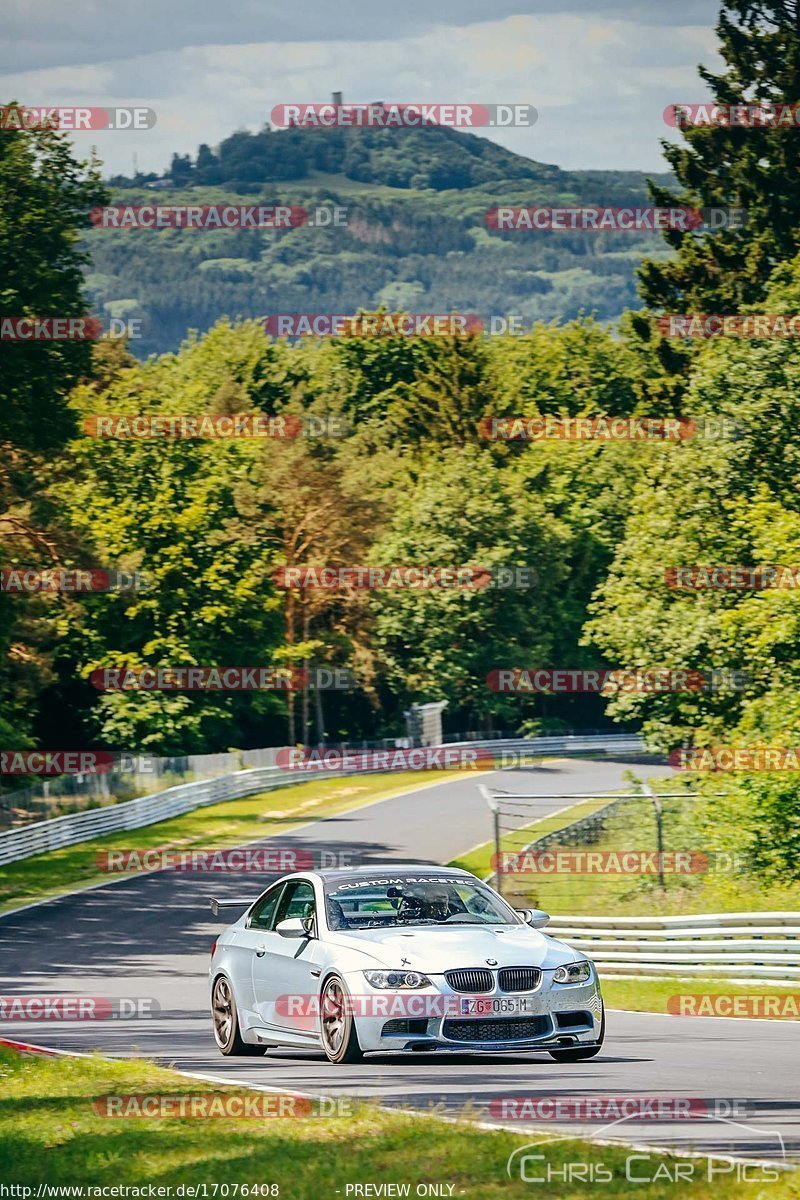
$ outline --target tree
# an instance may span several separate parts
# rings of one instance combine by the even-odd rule
[[[422,338],[413,380],[400,386],[386,419],[396,438],[404,443],[438,442],[463,446],[477,441],[479,423],[489,407],[488,354],[485,341],[477,335],[459,335],[449,337]]]
[[[219,160],[206,143],[199,145],[195,168],[195,178],[198,183],[205,184],[214,184],[219,182]]]
[[[237,518],[226,535],[239,544],[269,547],[280,567],[353,565],[363,562],[378,516],[378,506],[364,494],[362,474],[346,448],[337,453],[304,437],[286,443],[264,444],[252,471],[236,490]],[[362,596],[323,589],[292,588],[278,592],[284,619],[284,635],[278,658],[304,670],[313,665],[358,666],[362,687],[370,688],[372,659],[366,634],[366,614]],[[287,695],[289,743],[309,743],[310,703],[309,686],[302,687],[299,728],[294,693]],[[326,733],[321,692],[314,690],[317,741],[324,742]],[[295,403],[283,411],[299,415],[303,410]]]
[[[641,293],[648,308],[676,312],[734,312],[763,300],[770,275],[779,263],[794,257],[800,250],[800,146],[795,129],[784,124],[768,126],[707,125],[683,128],[683,144],[662,143],[667,160],[683,189],[677,193],[666,187],[651,185],[651,195],[656,204],[666,206],[734,206],[746,209],[746,228],[695,235],[666,230],[665,240],[676,253],[667,259],[647,259],[640,268]],[[725,0],[716,29],[726,69],[717,75],[701,66],[699,75],[710,88],[716,105],[752,104],[795,105],[800,94],[800,3],[796,0]],[[647,326],[644,316],[636,323],[641,331]]]
[[[173,152],[169,173],[174,184],[178,187],[184,186],[191,180],[193,173],[193,168],[190,155],[181,156]]]
[[[0,138],[0,318],[84,317],[87,313],[81,270],[89,255],[79,245],[91,208],[107,199],[95,161],[84,163],[73,158],[68,137],[52,130],[6,130]],[[91,342],[35,339],[31,341],[0,340],[0,568],[53,566],[81,550],[52,501],[51,484],[69,471],[63,452],[76,423],[66,397],[79,378],[92,374]],[[6,744],[30,738],[35,728],[39,695],[50,679],[56,617],[64,613],[64,598],[0,594],[0,731]]]
[[[614,714],[644,717],[646,731],[656,743],[668,749],[688,740],[703,745],[715,739],[752,741],[800,736],[800,706],[797,701],[800,624],[794,590],[687,590],[668,586],[664,571],[678,566],[792,564],[800,561],[800,463],[797,430],[800,419],[800,353],[793,339],[766,339],[756,343],[719,338],[700,350],[686,396],[687,411],[727,436],[700,437],[662,449],[650,463],[630,499],[630,517],[605,581],[599,587],[587,633],[605,653],[623,667],[667,666],[676,669],[740,669],[751,678],[746,690],[620,696],[612,706]],[[800,298],[800,260],[779,270],[767,295],[769,310],[795,312]]]
[[[32,131],[8,129],[0,139],[0,318],[33,317],[86,317],[87,309],[81,270],[90,257],[79,241],[90,225],[88,211],[109,198],[99,178],[98,163],[75,160],[67,136],[51,130]],[[91,343],[85,340],[53,341],[39,339],[27,342],[0,340],[2,439],[25,451],[49,452],[63,445],[74,429],[74,420],[65,399],[76,380],[91,373]]]
[[[375,592],[375,649],[384,671],[384,697],[392,693],[402,702],[448,699],[455,720],[461,712],[482,724],[495,718],[516,725],[523,714],[524,699],[491,691],[486,676],[499,667],[538,666],[551,660],[560,619],[560,597],[569,569],[565,561],[566,527],[546,512],[546,501],[525,487],[521,474],[493,469],[491,455],[472,446],[423,446],[392,485],[395,506],[390,523],[371,548],[370,562],[379,566],[442,567],[532,567],[536,573],[533,587],[401,588]]]
[[[74,478],[57,490],[73,526],[94,546],[99,561],[142,572],[149,587],[131,595],[112,594],[89,597],[68,623],[60,651],[65,673],[84,681],[83,694],[73,696],[87,723],[106,745],[165,754],[204,752],[211,747],[276,744],[284,730],[284,698],[277,692],[181,692],[109,691],[98,696],[86,682],[93,669],[154,666],[272,666],[282,641],[280,601],[269,581],[276,559],[274,548],[262,540],[238,538],[236,492],[258,462],[259,446],[255,441],[169,438],[112,440],[84,437],[73,443]],[[81,418],[105,414],[219,415],[274,410],[273,397],[281,385],[281,347],[272,346],[257,325],[220,325],[202,340],[190,340],[179,355],[122,368],[105,387],[78,387],[72,400]]]

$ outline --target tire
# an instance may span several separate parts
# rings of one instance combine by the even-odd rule
[[[353,1063],[363,1060],[363,1053],[359,1044],[353,1013],[348,1010],[346,988],[340,976],[333,974],[326,979],[320,997],[320,1034],[325,1055],[331,1063]]]
[[[576,1062],[586,1060],[595,1057],[602,1049],[605,1033],[605,1013],[603,1008],[598,1044],[585,1048],[577,1047],[549,1052],[550,1056],[558,1062]]]
[[[226,977],[221,975],[216,978],[212,991],[212,1016],[215,1042],[224,1056],[264,1056],[267,1047],[245,1043],[240,1034],[237,1010],[232,988]]]

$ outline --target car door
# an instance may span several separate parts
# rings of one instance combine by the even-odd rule
[[[318,1018],[316,1007],[323,950],[317,937],[316,900],[314,885],[311,880],[301,878],[287,881],[271,915],[270,927],[257,929],[252,960],[252,976],[255,1010],[264,1025],[305,1036],[317,1036]],[[275,930],[281,921],[294,918],[312,920],[312,936],[308,938],[285,938]]]
[[[262,931],[271,929],[277,905],[285,886],[284,881],[279,881],[266,890],[251,909],[245,925],[234,930],[227,949],[226,964],[233,981],[237,1006],[248,1014],[246,1023],[251,1024],[256,1011],[253,987],[253,973],[252,960],[256,951],[263,944]]]

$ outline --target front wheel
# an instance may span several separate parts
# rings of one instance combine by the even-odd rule
[[[549,1051],[552,1058],[559,1062],[572,1062],[581,1061],[595,1057],[602,1048],[605,1032],[605,1013],[603,1008],[600,1032],[597,1045],[584,1048],[578,1046],[563,1050]]]
[[[215,1042],[224,1056],[264,1056],[267,1047],[250,1044],[243,1041],[240,1031],[236,1006],[231,985],[224,976],[219,976],[215,981],[212,993],[212,1012]]]
[[[328,1060],[333,1063],[349,1063],[361,1061],[363,1056],[358,1040],[352,1008],[348,1003],[348,998],[343,981],[337,975],[332,975],[326,981],[321,995],[320,1012],[320,1028],[323,1047]]]

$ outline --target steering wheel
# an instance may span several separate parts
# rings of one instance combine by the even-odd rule
[[[404,895],[401,899],[397,911],[397,921],[402,922],[413,919],[418,919],[422,914],[422,902],[418,897],[411,895]]]

